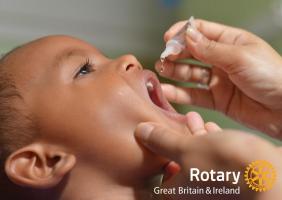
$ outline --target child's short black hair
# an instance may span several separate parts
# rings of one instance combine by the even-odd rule
[[[22,96],[18,90],[13,79],[13,75],[9,71],[9,61],[11,55],[21,47],[18,47],[0,58],[0,168],[0,186],[2,191],[8,183],[4,168],[5,161],[10,154],[14,151],[32,142],[35,137],[36,132],[34,124],[32,122],[31,116],[26,114],[26,112],[23,112],[24,108],[24,100]],[[6,195],[7,191],[4,191]]]

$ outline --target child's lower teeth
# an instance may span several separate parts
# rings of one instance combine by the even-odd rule
[[[152,82],[148,82],[147,81],[146,86],[148,90],[148,91],[152,91],[154,88]]]

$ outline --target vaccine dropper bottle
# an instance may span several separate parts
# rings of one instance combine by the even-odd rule
[[[189,26],[195,27],[194,22],[194,17],[192,16],[187,22],[172,38],[166,42],[166,47],[164,51],[162,53],[160,57],[161,62],[164,62],[165,58],[169,56],[170,55],[176,55],[180,53],[185,47],[185,34],[188,27]]]

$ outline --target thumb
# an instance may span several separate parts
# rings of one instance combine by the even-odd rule
[[[200,32],[195,28],[191,26],[189,26],[186,31],[186,37],[185,37],[187,44],[187,48],[192,55],[197,59],[203,62],[220,68],[227,72],[228,72],[228,67],[237,64],[240,58],[241,52],[238,46],[236,46],[232,44],[228,44],[222,43],[212,40],[211,40],[206,37]]]
[[[155,153],[162,156],[175,161],[177,162],[182,155],[180,155],[182,151],[184,153],[183,147],[186,147],[187,136],[180,134],[156,124],[150,123],[140,123],[137,127],[135,133],[135,137],[144,145],[150,150]]]

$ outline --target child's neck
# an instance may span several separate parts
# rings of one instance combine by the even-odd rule
[[[128,182],[125,184],[123,184],[118,181],[111,179],[108,174],[104,174],[96,171],[92,169],[77,169],[79,168],[73,170],[65,187],[62,193],[60,200],[75,200],[79,199],[96,200],[113,200],[111,199],[120,200],[147,200],[151,199],[151,189],[147,186],[150,184],[149,181],[145,182],[145,181],[142,182],[137,178],[132,181],[132,183]]]

